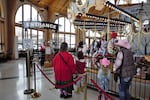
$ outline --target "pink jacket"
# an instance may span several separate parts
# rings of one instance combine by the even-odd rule
[[[65,51],[66,52],[60,52],[56,54],[53,60],[53,64],[55,76],[55,80],[60,81],[66,81],[71,79],[73,75],[74,73],[75,75],[75,65],[73,57],[69,52]],[[59,53],[61,54],[64,59],[67,63],[67,66],[61,58],[60,59]]]

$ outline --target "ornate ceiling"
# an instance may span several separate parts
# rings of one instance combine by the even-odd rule
[[[49,11],[52,11],[58,13],[62,15],[66,15],[67,17],[67,9],[69,5],[69,3],[70,1],[74,1],[75,0],[27,0],[30,2],[41,8],[49,9]],[[107,12],[111,12],[112,10],[109,11],[107,8],[103,8],[103,10],[101,11],[96,10],[95,7],[91,7],[89,10],[89,13],[92,14],[101,15],[105,15],[106,17],[107,13]],[[112,16],[116,16],[117,13],[113,11],[111,14]],[[119,0],[114,0],[117,1]]]
[[[28,0],[28,1],[37,6],[41,8],[47,9],[50,13],[53,12],[57,13],[61,15],[67,16],[67,9],[69,6],[70,2],[74,2],[77,0]],[[101,5],[102,3],[101,2],[107,1],[105,0],[100,0],[102,1],[96,0],[89,0],[92,1],[96,1],[93,3],[98,2],[100,2],[101,4],[98,3],[98,6],[94,7],[96,6],[90,6],[92,7],[88,8],[88,14],[98,15],[99,17],[99,15],[102,16],[108,16],[108,12],[109,13],[111,18],[116,17],[120,16],[119,15],[119,13],[118,12],[113,10],[114,9],[109,9],[109,7],[104,7]],[[120,6],[122,8],[129,6],[131,5],[129,4]],[[120,1],[121,0],[114,0],[115,3],[116,1],[116,3]],[[97,9],[101,9],[102,10],[97,10]],[[84,0],[82,1],[86,1],[88,0]],[[128,0],[126,1],[130,1],[132,0]]]
[[[67,8],[69,4],[69,0],[28,0],[28,1],[37,6],[41,8],[49,9],[47,10],[53,12],[54,12],[58,13],[62,15],[66,15],[67,13]]]
[[[83,21],[81,20],[91,21],[91,19],[95,21],[100,21],[100,17],[98,16],[107,17],[108,17],[108,13],[109,13],[109,17],[113,19],[121,19],[119,18],[121,14],[124,15],[129,18],[135,20],[133,21],[137,21],[140,19],[136,18],[138,16],[132,16],[132,14],[131,14],[126,11],[124,11],[124,7],[125,8],[136,5],[142,5],[140,4],[128,4],[132,1],[130,0],[125,0],[129,2],[125,5],[123,5],[115,6],[118,4],[114,5],[116,4],[111,4],[111,3],[107,5],[106,2],[105,2],[105,6],[103,2],[107,0],[81,0],[83,1],[88,1],[89,5],[92,1],[93,3],[93,5],[86,6],[88,7],[84,9],[83,8],[83,7],[80,8],[81,12],[86,9],[85,13],[89,15],[87,16],[82,16],[82,12],[80,15],[80,12],[75,15],[76,17],[74,20],[76,19],[79,20]],[[54,13],[56,13],[60,15],[67,16],[68,16],[68,7],[70,7],[70,9],[73,5],[70,6],[70,5],[72,1],[75,5],[75,0],[26,0],[37,6],[40,8],[42,8],[47,9],[49,14]],[[121,0],[114,0],[115,3],[117,3]],[[91,17],[91,15],[97,16],[96,17],[95,19],[95,17]],[[96,2],[98,2],[98,6],[96,6]],[[85,2],[78,2],[82,4]],[[107,21],[105,19],[105,18],[103,20]],[[79,0],[77,0],[77,1],[81,1]],[[78,9],[77,7],[76,9]],[[85,7],[85,4],[84,5]]]

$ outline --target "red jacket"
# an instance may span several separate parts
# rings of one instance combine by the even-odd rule
[[[66,81],[71,79],[73,74],[75,74],[75,65],[73,57],[70,53],[65,51],[66,52],[60,52],[56,54],[53,60],[53,64],[55,76],[55,80],[60,81]],[[59,53],[61,54],[64,59],[67,63],[67,66],[61,58],[60,59]]]
[[[83,74],[84,73],[84,69],[86,65],[86,63],[84,62],[82,62],[78,60],[76,60],[76,69],[79,74]]]

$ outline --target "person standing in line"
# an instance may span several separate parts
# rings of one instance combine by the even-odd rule
[[[110,73],[111,73],[109,67],[108,66],[110,65],[110,61],[106,58],[104,58],[100,60],[100,63],[101,67],[98,71],[97,78],[98,76],[98,84],[104,91],[108,91],[109,87]],[[100,90],[100,92],[99,99],[97,100],[102,100],[102,94]],[[107,100],[106,96],[105,99],[106,100]]]
[[[53,63],[54,70],[55,76],[56,85],[58,85],[55,87],[59,89],[60,89],[60,97],[63,98],[68,98],[72,97],[72,95],[73,85],[68,86],[63,88],[60,87],[56,87],[58,86],[63,86],[71,82],[73,82],[73,76],[75,73],[75,69],[76,69],[73,56],[68,52],[68,44],[66,42],[62,42],[64,43],[61,43],[60,49],[59,53],[58,53],[54,56]]]
[[[77,53],[76,64],[76,70],[78,75],[80,75],[84,74],[85,70],[84,72],[84,69],[86,65],[86,64],[83,53],[84,52],[80,51]],[[84,87],[84,79],[82,76],[81,81],[80,79],[77,83],[76,81],[76,86],[77,88],[75,92],[78,93],[80,93],[80,91],[83,91]]]
[[[113,66],[113,69],[114,73],[118,73],[119,74],[117,82],[119,82],[119,94],[120,100],[131,100],[130,97],[129,91],[129,87],[131,83],[133,77],[136,73],[136,68],[134,63],[133,54],[130,49],[131,47],[130,43],[128,41],[124,40],[119,40],[114,43],[115,45],[120,47],[120,49],[118,53],[117,52],[117,56],[115,62]]]

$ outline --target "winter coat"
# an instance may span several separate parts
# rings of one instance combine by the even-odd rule
[[[83,74],[84,73],[84,69],[86,65],[85,60],[83,59],[79,60],[78,58],[76,61],[76,70],[78,74]]]
[[[57,53],[54,58],[53,60],[53,64],[55,76],[55,80],[58,81],[67,81],[72,79],[73,74],[75,74],[75,65],[73,57],[69,52],[65,51],[62,52],[62,51],[58,53]],[[61,54],[64,59],[65,60],[67,64],[65,64],[65,63],[61,58],[59,54]]]

